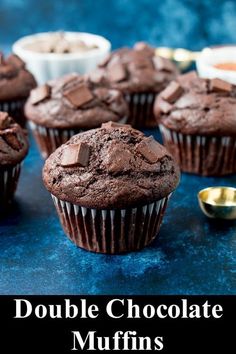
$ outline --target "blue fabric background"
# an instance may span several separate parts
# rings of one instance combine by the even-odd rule
[[[236,2],[227,0],[68,0],[42,0],[38,1],[30,0],[0,0],[0,45],[7,45],[21,36],[35,32],[61,29],[94,32],[108,37],[112,41],[114,48],[124,45],[131,45],[138,40],[144,40],[156,45],[164,45],[176,47],[182,46],[192,49],[200,49],[208,44],[231,43],[236,41],[235,23],[236,19]]]
[[[236,294],[236,222],[226,223],[206,220],[199,209],[196,196],[199,189],[212,185],[236,185],[236,177],[218,178],[204,178],[183,174],[181,184],[173,196],[162,226],[159,238],[149,247],[140,252],[119,256],[96,255],[77,248],[65,237],[59,223],[50,197],[42,185],[41,170],[43,163],[32,140],[31,149],[25,162],[13,209],[10,215],[0,222],[0,294],[166,294]],[[113,48],[125,45],[131,45],[138,40],[144,40],[154,45],[161,45],[199,49],[209,44],[236,43],[236,1],[184,0],[72,0],[42,1],[24,0],[0,0],[0,48],[9,50],[12,43],[21,36],[40,31],[57,30],[75,30],[92,32],[104,35],[112,41]],[[155,132],[156,139],[160,139],[159,134]]]

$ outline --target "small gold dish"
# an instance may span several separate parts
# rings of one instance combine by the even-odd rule
[[[195,52],[182,48],[176,48],[176,49],[168,47],[157,47],[155,53],[160,56],[174,61],[179,68],[181,70],[185,70],[189,67],[190,67],[193,62],[197,59],[200,53],[201,52]]]
[[[215,218],[231,220],[236,219],[236,188],[230,187],[210,187],[200,191],[198,194],[198,198],[201,209],[206,216],[210,218]]]

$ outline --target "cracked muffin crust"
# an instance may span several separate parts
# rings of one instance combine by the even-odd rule
[[[163,146],[156,142],[153,137],[145,137],[143,133],[125,125],[110,122],[105,124],[100,128],[81,133],[73,137],[65,144],[60,147],[46,160],[43,172],[43,178],[46,188],[55,196],[61,200],[89,208],[103,209],[122,208],[145,205],[168,196],[177,186],[179,182],[179,170],[172,157]]]

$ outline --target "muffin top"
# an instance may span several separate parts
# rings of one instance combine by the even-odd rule
[[[148,204],[165,197],[175,189],[179,181],[179,170],[172,157],[162,145],[155,141],[153,137],[145,137],[143,133],[132,128],[128,125],[119,124],[112,122],[104,123],[101,128],[91,130],[75,135],[65,144],[60,147],[46,160],[43,171],[43,178],[46,188],[55,196],[62,200],[90,208],[103,209],[124,208]]]
[[[168,83],[176,77],[178,71],[175,65],[169,60],[156,55],[155,54],[155,49],[142,42],[135,44],[134,49],[126,48],[122,48],[113,52],[101,63],[97,69],[89,74],[89,78],[98,85],[102,84],[112,88],[119,89],[125,93],[152,92],[159,92],[166,87]]]
[[[10,165],[14,165],[22,161],[26,155],[28,151],[28,142],[27,135],[26,131],[21,128],[6,112],[0,112],[0,166]]]
[[[236,86],[219,79],[207,79],[199,78],[194,71],[180,76],[174,81],[170,83],[165,90],[160,93],[159,97],[157,97],[154,106],[154,112],[157,120],[166,127],[175,131],[185,134],[193,135],[197,134],[204,135],[227,136],[236,136]]]
[[[23,61],[17,56],[12,54],[5,59],[2,53],[0,53],[0,101],[4,101],[22,99],[26,98],[34,87],[36,87],[36,82],[33,76],[30,72],[25,69],[25,65]]]
[[[128,116],[128,107],[122,95],[119,91],[107,88],[97,87],[91,81],[87,80],[82,76],[76,73],[72,73],[55,80],[50,81],[44,85],[32,90],[25,107],[25,112],[28,119],[33,121],[38,124],[50,128],[76,128],[89,129],[99,127],[103,122],[112,121],[116,122]]]

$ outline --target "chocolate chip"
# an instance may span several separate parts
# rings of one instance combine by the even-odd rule
[[[179,84],[178,82],[174,81],[173,80],[161,94],[161,98],[162,98],[168,102],[171,103],[175,102],[181,95],[183,93],[183,89]]]
[[[108,77],[110,81],[114,82],[118,82],[124,80],[126,77],[126,73],[125,69],[123,65],[119,63],[115,63],[111,65],[110,65],[108,69]]]
[[[131,125],[127,124],[123,124],[111,121],[104,123],[100,126],[103,128],[107,129],[116,128],[120,128],[124,127],[131,128]]]
[[[65,92],[64,91],[64,96],[67,98],[70,103],[76,107],[79,107],[87,103],[93,99],[94,98],[92,93],[86,85],[83,84]]]
[[[32,90],[30,95],[31,103],[34,105],[41,102],[47,98],[50,97],[50,85],[49,87],[46,83],[45,85],[40,86]]]
[[[162,147],[157,141],[156,142],[152,136],[147,138],[146,138],[137,145],[136,146],[135,148],[138,153],[139,153],[147,160],[151,163],[155,163],[157,162],[160,155],[163,155],[164,147]]]
[[[89,145],[83,142],[79,142],[81,143],[68,145],[63,149],[61,159],[61,166],[66,167],[73,167],[78,166],[85,167],[88,165],[90,153],[90,149]]]
[[[18,56],[17,56],[13,54],[11,54],[7,59],[7,63],[15,67],[21,69],[19,68],[24,68],[25,66],[24,60],[23,62]]]
[[[231,91],[232,89],[232,85],[229,83],[220,79],[216,78],[210,80],[209,87],[210,91],[215,92],[225,92],[227,93]]]
[[[159,56],[155,56],[152,58],[153,62],[154,68],[159,71],[164,71],[171,72],[173,71],[173,67],[172,63],[168,60]]]
[[[7,112],[0,112],[0,129],[2,130],[6,129],[10,126],[11,120]]]

